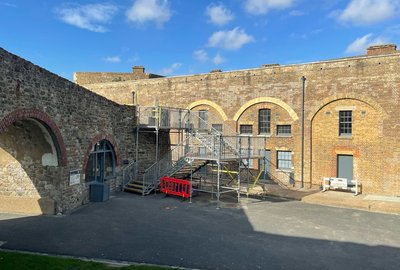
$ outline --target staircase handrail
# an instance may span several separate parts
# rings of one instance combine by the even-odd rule
[[[215,136],[219,139],[218,147],[218,151],[219,151],[223,148],[234,150],[233,151],[236,156],[238,154],[238,150],[235,146],[235,140],[232,141],[231,142],[229,138],[233,135],[226,137],[224,134],[227,130],[231,132],[233,133],[231,134],[236,134],[236,132],[232,130],[225,124],[221,123],[223,127],[222,133],[216,129],[212,126],[212,122],[216,122],[215,121],[214,115],[208,113],[208,119],[210,119],[210,115],[211,115],[211,121],[206,121],[202,118],[200,117],[198,113],[195,113],[191,112],[190,115],[191,119],[190,120],[194,127],[194,122],[198,122],[199,124],[197,128],[193,128],[191,131],[192,135],[194,131],[199,130],[204,130],[208,133]],[[201,129],[200,127],[200,123],[207,128]]]
[[[137,176],[137,162],[135,161],[133,161],[128,164],[122,169],[122,178],[121,189],[123,190],[125,187],[133,178]]]
[[[149,186],[155,186],[159,184],[159,179],[163,174],[174,166],[185,154],[185,146],[188,145],[184,142],[177,145],[166,153],[162,158],[155,162],[146,169],[145,170],[142,177],[143,189]],[[174,160],[174,152],[177,152],[177,156],[176,160]]]

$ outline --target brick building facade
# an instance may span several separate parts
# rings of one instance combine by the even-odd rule
[[[345,168],[352,178],[361,180],[363,194],[374,194],[400,196],[400,142],[397,137],[400,131],[399,115],[400,87],[400,54],[393,45],[371,47],[365,56],[286,66],[268,65],[253,69],[227,72],[214,71],[207,74],[164,78],[153,74],[146,74],[143,67],[135,67],[132,73],[76,73],[74,77],[78,84],[72,83],[0,48],[0,211],[39,213],[63,213],[68,212],[89,201],[89,185],[99,177],[113,190],[121,189],[121,169],[136,158],[136,150],[139,155],[139,169],[145,169],[155,161],[155,136],[151,133],[141,134],[139,148],[135,149],[136,139],[134,128],[136,121],[134,105],[158,105],[199,110],[209,113],[209,121],[217,127],[223,123],[231,129],[228,133],[238,132],[266,138],[265,150],[271,163],[269,170],[271,177],[287,182],[294,181],[294,187],[319,188],[323,177],[340,175]],[[168,148],[170,139],[167,133],[160,133],[160,157]],[[254,160],[252,167],[258,170],[258,160]],[[100,169],[96,164],[98,158],[104,166]],[[78,174],[78,179],[71,181],[73,174]]]
[[[400,54],[395,45],[369,47],[367,55],[356,57],[302,64],[281,66],[277,65],[264,65],[259,68],[227,72],[211,72],[207,74],[151,79],[128,80],[120,82],[99,80],[92,76],[88,84],[87,73],[75,73],[75,79],[77,83],[109,99],[121,104],[155,105],[205,110],[215,115],[214,119],[230,126],[234,131],[250,133],[255,136],[267,136],[267,142],[265,147],[275,168],[270,168],[271,175],[278,178],[284,177],[278,169],[283,169],[293,174],[296,187],[319,188],[323,177],[333,177],[344,174],[361,181],[363,194],[377,194],[393,196],[400,196],[400,142],[397,137],[400,131],[399,115],[400,71]],[[302,98],[303,88],[304,77],[304,104]],[[252,164],[257,169],[257,161]]]

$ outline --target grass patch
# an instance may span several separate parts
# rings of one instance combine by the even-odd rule
[[[28,254],[15,252],[4,251],[0,251],[0,270],[6,270],[10,269],[15,270],[70,270],[111,270],[109,269],[118,270],[160,270],[168,268],[164,268],[149,266],[130,266],[118,267],[112,266],[105,264],[96,262],[84,261],[76,259],[65,258],[37,255]]]

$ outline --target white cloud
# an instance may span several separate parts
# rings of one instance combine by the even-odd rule
[[[172,16],[172,14],[168,0],[135,0],[131,8],[127,10],[126,14],[128,21],[141,24],[151,21],[154,21],[158,27],[162,27],[167,21],[169,21]]]
[[[384,44],[388,43],[388,39],[384,37],[380,36],[375,37],[374,34],[370,33],[368,34],[363,36],[359,38],[358,38],[349,45],[348,46],[346,50],[346,53],[351,54],[365,54],[368,47],[374,45]]]
[[[103,59],[105,62],[112,63],[117,63],[121,62],[121,60],[119,56],[109,56]]]
[[[193,58],[200,62],[204,62],[203,63],[208,61],[208,55],[206,51],[204,50],[197,50],[193,52]]]
[[[219,47],[228,50],[238,50],[247,43],[254,42],[254,38],[250,35],[246,34],[244,30],[239,28],[240,27],[237,27],[232,30],[228,31],[219,31],[212,34],[209,38],[208,42],[208,46],[213,47]]]
[[[108,30],[102,25],[109,22],[114,16],[118,11],[117,7],[111,4],[89,4],[87,5],[65,5],[55,10],[56,13],[62,21],[66,23],[80,28],[85,29],[96,32],[105,32]]]
[[[172,65],[163,69],[162,70],[160,73],[165,76],[171,75],[177,71],[175,70],[177,70],[183,65],[180,63],[173,63]]]
[[[225,60],[218,52],[217,55],[213,58],[213,62],[215,65],[219,65],[225,62]]]
[[[217,5],[213,4],[209,5],[206,10],[206,14],[208,17],[210,22],[216,25],[221,26],[225,25],[234,19],[234,16],[232,12],[228,9],[221,3]]]
[[[377,23],[391,18],[395,16],[399,12],[400,8],[400,0],[352,0],[346,8],[345,10],[341,11],[338,16],[338,19],[343,22],[349,22],[358,25],[367,25]]]
[[[245,4],[245,8],[248,13],[255,15],[262,15],[266,14],[269,10],[274,9],[283,9],[288,8],[292,6],[294,2],[294,0],[246,0]]]

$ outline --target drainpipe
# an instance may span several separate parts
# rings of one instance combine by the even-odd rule
[[[305,127],[305,86],[306,80],[305,76],[302,76],[301,81],[302,79],[302,121],[301,126],[302,130],[301,143],[301,188],[304,188],[304,153]]]

